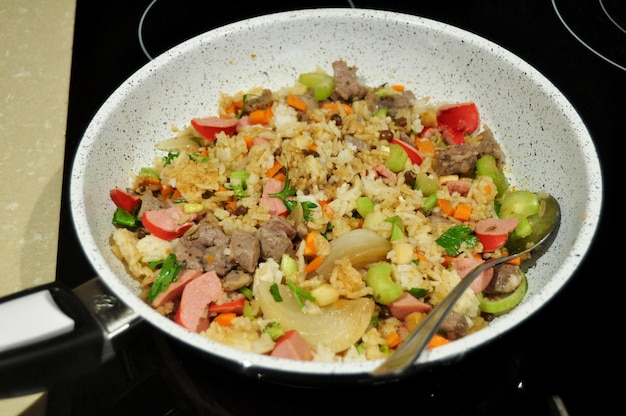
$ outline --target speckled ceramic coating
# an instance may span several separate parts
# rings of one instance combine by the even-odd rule
[[[372,370],[379,362],[343,363],[299,362],[246,353],[205,339],[189,332],[154,311],[137,298],[138,287],[111,252],[109,241],[114,206],[109,198],[109,189],[130,183],[130,174],[153,162],[156,141],[172,136],[170,125],[186,126],[191,117],[216,114],[219,92],[231,93],[257,86],[273,88],[294,84],[299,74],[321,67],[331,74],[333,60],[342,59],[359,68],[358,74],[366,85],[378,85],[386,82],[403,84],[420,96],[429,96],[436,101],[476,101],[483,121],[490,127],[503,147],[514,183],[525,189],[546,191],[554,195],[562,205],[563,223],[551,248],[529,272],[529,291],[521,305],[512,312],[493,321],[489,327],[460,340],[422,354],[415,366],[427,366],[460,358],[468,351],[501,335],[524,320],[552,298],[576,271],[591,243],[598,224],[602,197],[602,184],[598,158],[589,133],[577,113],[563,95],[535,69],[505,49],[473,34],[438,22],[404,14],[360,9],[318,9],[273,14],[231,24],[198,36],[168,51],[143,67],[118,88],[104,104],[88,127],[78,150],[72,171],[70,192],[73,218],[85,253],[101,278],[126,303],[145,319],[175,337],[216,357],[223,357],[227,364],[257,377],[283,376],[287,373],[316,376],[327,374],[358,376]]]

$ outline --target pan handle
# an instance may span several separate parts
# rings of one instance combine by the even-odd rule
[[[96,277],[71,291],[57,281],[16,293],[0,300],[0,398],[13,397],[45,391],[53,386],[63,384],[93,372],[115,355],[112,339],[141,321],[139,315],[124,304]]]

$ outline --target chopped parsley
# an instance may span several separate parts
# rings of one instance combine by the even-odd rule
[[[460,253],[460,249],[463,244],[467,248],[473,248],[478,242],[478,237],[474,235],[470,227],[459,225],[455,225],[446,230],[439,238],[435,240],[438,245],[445,249],[447,255],[454,256]]]

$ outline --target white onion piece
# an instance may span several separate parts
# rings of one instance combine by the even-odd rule
[[[361,298],[353,300],[343,300],[321,308],[321,313],[306,313],[301,310],[293,292],[287,285],[278,284],[279,290],[283,302],[277,302],[270,292],[271,282],[257,280],[255,290],[256,298],[265,318],[277,321],[284,330],[296,329],[310,345],[316,347],[320,344],[336,353],[347,349],[358,341],[368,327],[374,310],[374,301],[369,298]]]
[[[189,153],[195,153],[198,151],[199,147],[198,143],[192,140],[192,136],[185,135],[181,135],[168,139],[158,142],[155,147],[159,150],[166,151],[176,152],[185,151]]]
[[[330,253],[324,260],[315,273],[321,276],[327,276],[335,266],[335,262],[344,258],[348,258],[354,268],[358,269],[375,262],[380,261],[385,259],[387,254],[392,248],[391,242],[376,232],[372,230],[362,228],[353,230],[331,241],[331,249]]]

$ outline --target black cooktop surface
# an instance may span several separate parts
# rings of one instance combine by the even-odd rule
[[[618,152],[610,150],[621,140],[626,78],[626,4],[620,0],[560,0],[524,1],[474,0],[437,2],[316,0],[298,3],[273,1],[251,4],[180,0],[149,0],[94,2],[78,0],[77,4],[67,132],[65,168],[58,257],[57,279],[74,288],[95,275],[83,253],[73,228],[69,207],[68,182],[73,156],[84,131],[97,109],[120,83],[155,56],[190,37],[231,22],[272,12],[317,7],[350,7],[384,9],[418,15],[458,26],[500,44],[530,63],[555,84],[573,104],[589,128],[600,155],[606,189],[602,224],[590,253],[568,285],[538,313],[485,348],[470,353],[459,362],[417,374],[400,382],[375,386],[334,384],[328,387],[304,388],[274,384],[245,377],[213,362],[148,325],[142,325],[121,341],[115,358],[95,374],[63,386],[53,387],[48,393],[48,415],[116,414],[168,415],[329,414],[390,414],[410,410],[416,414],[461,415],[557,415],[555,402],[562,401],[570,415],[586,414],[588,409],[610,408],[611,397],[606,397],[604,377],[619,361],[612,320],[617,314],[617,306],[601,292],[616,278],[605,272],[615,261],[614,248],[607,245],[609,234],[606,224],[616,211],[611,182]],[[608,318],[598,325],[595,320],[604,315]]]

